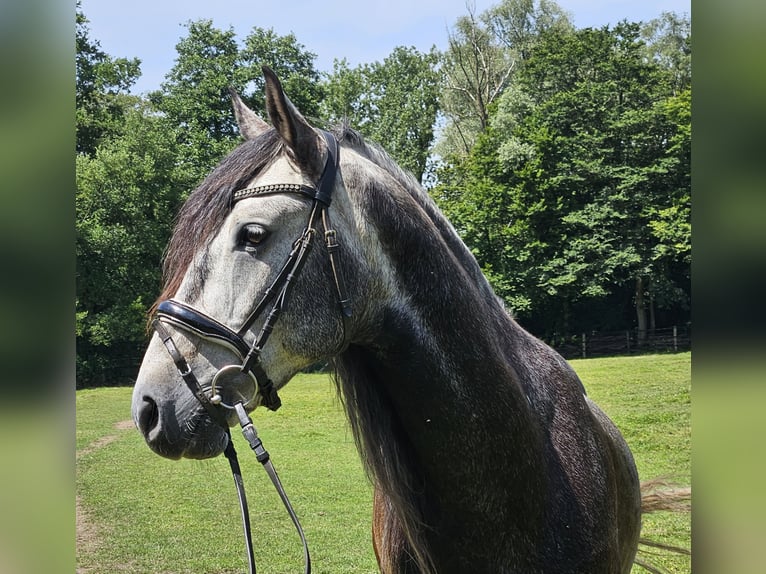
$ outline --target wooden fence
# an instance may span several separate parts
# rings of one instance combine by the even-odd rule
[[[687,351],[691,349],[691,327],[687,325],[656,329],[642,333],[637,330],[630,330],[610,332],[592,332],[546,341],[563,356],[568,359],[669,352]]]
[[[647,332],[642,338],[637,330],[632,330],[613,332],[594,332],[558,338],[545,341],[567,359],[602,357],[620,355],[641,354],[686,351],[691,349],[691,326],[660,328]],[[84,380],[77,380],[77,388],[85,386],[122,385],[134,384],[145,348],[143,344],[126,344],[114,350],[109,366],[101,368],[97,376]],[[322,363],[311,370],[324,370],[327,365]]]

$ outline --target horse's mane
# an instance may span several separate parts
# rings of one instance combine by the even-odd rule
[[[412,174],[402,169],[388,154],[384,149],[372,142],[367,141],[356,131],[346,126],[341,126],[336,134],[340,141],[349,145],[358,153],[386,172],[396,183],[400,190],[417,205],[428,222],[436,228],[441,243],[459,262],[464,271],[471,277],[472,282],[488,296],[495,300],[495,296],[474,256],[469,251],[451,224],[439,209],[434,201]],[[378,204],[370,213],[382,213],[386,211],[380,204],[385,203],[397,203],[386,191],[369,196],[366,200]],[[363,182],[364,185],[373,186],[375,182]]]
[[[406,189],[415,196],[421,196],[425,192],[412,174],[402,169],[391,157],[385,150],[376,144],[367,140],[357,131],[346,125],[341,125],[336,130],[335,134],[339,141],[346,144],[362,156],[369,160],[392,176],[402,187]]]
[[[351,345],[344,353],[334,359],[335,377],[341,399],[345,407],[357,446],[368,473],[392,504],[411,557],[421,572],[428,573],[435,570],[426,536],[427,528],[424,519],[424,480],[418,462],[391,400],[385,390],[387,386],[374,368],[375,360],[367,348]],[[393,249],[406,234],[411,241],[428,243],[427,249],[436,256],[449,255],[464,272],[471,289],[478,289],[480,298],[487,298],[495,312],[504,314],[475,259],[431,198],[410,173],[405,172],[381,147],[366,142],[356,131],[344,128],[341,140],[386,173],[394,189],[385,189],[380,182],[365,179],[366,174],[353,174],[359,188],[355,190],[355,195],[362,194],[367,206],[365,211],[379,229],[394,226],[396,230],[387,247]],[[414,282],[427,283],[429,279],[418,276],[417,265],[409,265],[406,273]],[[393,544],[403,544],[404,540],[396,540]]]

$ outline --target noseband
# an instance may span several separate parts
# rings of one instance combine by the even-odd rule
[[[339,248],[336,231],[331,226],[328,212],[339,164],[339,145],[330,132],[321,131],[329,154],[316,187],[297,184],[273,184],[242,189],[234,193],[232,202],[255,196],[289,193],[302,195],[312,200],[307,226],[294,243],[290,253],[274,279],[241,327],[236,331],[189,305],[173,299],[162,301],[157,308],[153,326],[173,360],[181,377],[212,419],[223,427],[228,436],[228,443],[224,452],[230,464],[238,494],[244,527],[250,572],[255,574],[255,569],[248,511],[240,468],[230,435],[227,420],[222,407],[236,411],[245,438],[266,470],[297,530],[303,543],[305,572],[310,574],[311,564],[305,536],[264,447],[246,410],[256,396],[256,385],[265,406],[275,411],[282,405],[276,388],[264,370],[260,356],[287,302],[293,282],[302,269],[313,244],[317,223],[321,218],[325,241],[344,324],[344,339],[346,322],[353,312],[338,262]],[[189,364],[178,349],[164,323],[228,348],[238,356],[242,363],[228,365],[219,369],[213,378],[208,393],[198,381]],[[257,319],[263,315],[271,302],[271,308],[254,342],[250,346],[245,340],[245,336]]]

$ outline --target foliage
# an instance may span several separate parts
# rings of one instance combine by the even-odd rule
[[[583,30],[550,29],[541,33],[510,87],[506,88],[492,108],[488,125],[467,157],[442,170],[442,185],[433,193],[474,251],[498,292],[537,333],[547,336],[568,332],[574,321],[584,330],[584,317],[577,316],[576,307],[619,294],[627,304],[615,307],[618,314],[633,303],[640,332],[647,329],[647,313],[659,309],[684,309],[688,303],[690,160],[689,88],[673,96],[671,72],[655,61],[647,61],[638,24],[621,23],[613,29]]]
[[[690,277],[691,38],[688,18],[666,13],[646,24],[623,23],[613,28],[574,30],[568,15],[552,0],[503,0],[478,16],[471,10],[451,28],[447,52],[422,52],[399,45],[384,60],[351,68],[346,60],[335,61],[332,73],[320,74],[314,64],[316,58],[293,34],[283,35],[254,26],[241,41],[232,28],[220,30],[209,19],[189,22],[176,47],[177,57],[159,90],[144,96],[129,93],[140,71],[138,59],[110,57],[90,35],[79,1],[76,10],[77,291],[75,308],[79,386],[114,379],[118,365],[133,365],[145,338],[145,313],[160,288],[160,263],[175,213],[187,194],[239,140],[227,88],[234,87],[257,113],[264,114],[262,64],[275,69],[292,100],[315,124],[347,122],[370,140],[381,144],[400,165],[426,184],[479,261],[496,290],[530,330],[546,339],[589,330],[644,329],[688,320]]]
[[[473,12],[458,19],[449,39],[449,47],[444,57],[444,95],[442,99],[442,112],[447,119],[439,149],[440,154],[446,157],[466,154],[475,144],[477,135],[486,128],[489,116],[489,107],[507,85],[515,64],[488,28],[477,21]]]
[[[235,35],[232,27],[225,31],[214,28],[211,19],[186,23],[188,33],[176,46],[178,56],[173,67],[168,73],[161,89],[149,95],[152,102],[168,121],[169,125],[178,127],[180,159],[186,167],[197,175],[196,179],[202,179],[235,144],[238,136],[227,91],[229,86],[240,87],[237,81],[238,59],[239,52]]]
[[[139,59],[113,58],[101,50],[99,42],[89,38],[88,21],[81,9],[80,1],[78,0],[76,11],[76,61],[76,153],[93,154],[99,142],[119,128],[127,101],[132,99],[126,93],[140,75]]]
[[[76,203],[77,301],[78,381],[107,381],[108,349],[114,347],[121,349],[137,348],[144,343],[146,314],[160,283],[161,255],[167,242],[175,213],[187,188],[187,181],[177,163],[177,147],[173,133],[164,122],[141,105],[127,111],[121,133],[102,143],[93,156],[78,155],[76,165],[77,192]]]
[[[688,17],[683,17],[671,12],[663,12],[660,17],[649,21],[641,27],[641,35],[645,42],[644,52],[647,58],[657,63],[670,73],[670,83],[675,95],[691,87],[691,23]]]
[[[254,110],[264,116],[263,85],[261,67],[266,64],[278,73],[293,102],[309,116],[317,112],[321,89],[317,87],[319,76],[313,63],[316,56],[305,49],[292,34],[280,37],[271,30],[254,27],[240,46],[233,28],[222,30],[214,27],[212,21],[203,19],[186,23],[188,34],[176,44],[177,58],[160,89],[149,96],[157,108],[178,131],[181,157],[186,166],[200,181],[239,141],[238,129],[232,112],[229,91],[230,87],[238,91]],[[245,92],[246,87],[255,91],[250,97]]]
[[[345,121],[359,130],[372,141],[382,143],[394,159],[405,169],[410,171],[420,182],[426,171],[426,164],[434,135],[434,127],[438,106],[439,75],[437,71],[438,55],[434,49],[423,55],[415,49],[399,46],[382,62],[364,65],[351,70],[345,60],[334,62],[334,73],[328,76],[326,92],[328,96],[323,105],[323,110],[326,117],[334,121]]]
[[[445,117],[445,126],[436,150],[443,158],[464,157],[476,143],[479,134],[488,127],[492,105],[512,84],[514,77],[542,33],[547,30],[569,31],[572,26],[567,16],[553,0],[503,0],[477,17],[469,7],[469,14],[458,19],[449,36],[449,47],[443,59],[444,87],[441,110]]]
[[[273,30],[254,27],[245,39],[243,47],[240,52],[242,70],[240,74],[247,83],[248,91],[251,95],[248,101],[251,108],[264,115],[265,111],[264,91],[265,83],[261,68],[265,65],[269,66],[277,75],[290,99],[305,116],[313,119],[318,117],[320,103],[323,97],[324,89],[320,82],[320,75],[314,65],[316,54],[307,51],[292,33],[285,36],[278,36]]]
[[[367,107],[364,100],[366,87],[365,66],[359,66],[355,68],[350,67],[346,58],[340,60],[335,59],[333,63],[333,70],[327,77],[325,83],[325,97],[321,105],[323,116],[335,123],[344,123],[361,131],[365,130],[367,124],[370,120],[367,114]]]

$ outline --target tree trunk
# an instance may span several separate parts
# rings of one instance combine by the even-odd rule
[[[635,301],[637,317],[637,323],[638,329],[637,338],[638,346],[643,346],[646,340],[647,334],[647,318],[644,294],[644,283],[643,278],[639,277],[636,280],[636,288]]]

